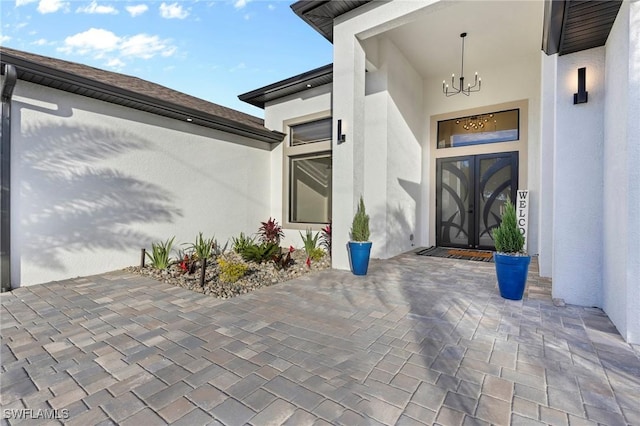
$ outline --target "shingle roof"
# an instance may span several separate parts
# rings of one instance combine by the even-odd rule
[[[0,46],[0,60],[4,63],[13,64],[17,70],[19,79],[149,112],[181,120],[191,119],[193,123],[270,142],[280,142],[284,135],[265,128],[263,119],[201,99],[136,77],[108,71],[77,63],[21,51]]]

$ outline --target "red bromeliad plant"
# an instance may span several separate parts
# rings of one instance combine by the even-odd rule
[[[258,231],[258,236],[262,243],[273,243],[279,245],[280,241],[284,236],[284,233],[281,227],[276,220],[271,218],[266,222],[261,222],[261,225]]]
[[[321,229],[320,242],[320,246],[322,246],[330,256],[331,254],[331,243],[332,239],[331,232],[331,224],[327,224],[324,228]]]

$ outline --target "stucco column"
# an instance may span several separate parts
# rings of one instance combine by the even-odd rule
[[[553,201],[553,297],[562,299],[571,304],[602,307],[603,184],[604,102],[604,48],[600,47],[559,57],[557,63],[557,92],[553,180],[554,184]],[[581,67],[587,67],[587,89],[589,93],[588,103],[573,105],[573,95],[577,89],[577,70]]]
[[[547,56],[544,52],[541,52],[541,123],[540,133],[541,137],[540,148],[540,167],[539,238],[539,272],[542,277],[552,277],[553,271],[553,188],[555,130],[557,71],[557,61],[558,55]]]
[[[349,260],[346,245],[349,240],[349,232],[357,201],[364,190],[364,130],[365,54],[362,46],[352,33],[347,32],[339,25],[334,28],[333,108],[334,133],[332,146],[333,150],[332,237],[332,267],[338,269],[349,269]],[[338,144],[336,136],[337,130],[337,120],[342,120],[342,130],[346,137],[346,141]]]

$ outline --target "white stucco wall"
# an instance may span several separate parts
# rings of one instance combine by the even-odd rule
[[[12,128],[12,283],[21,286],[104,272],[138,264],[142,247],[150,248],[150,242],[176,237],[176,244],[194,241],[198,232],[215,237],[222,243],[241,232],[254,232],[270,212],[271,149],[268,144],[44,87],[19,81],[14,94]]]
[[[637,170],[640,159],[640,126],[637,119],[640,115],[640,42],[637,31],[630,33],[629,29],[640,25],[640,2],[623,2],[605,47],[606,92],[604,125],[603,252],[602,284],[603,288],[603,307],[624,338],[631,343],[640,343],[640,251],[639,247],[640,233],[640,175]]]
[[[540,277],[552,277],[553,271],[553,200],[554,188],[553,175],[554,169],[554,150],[557,97],[556,99],[557,75],[557,61],[558,55],[547,55],[541,51],[541,104],[540,159],[539,186],[540,190],[538,214],[539,214],[538,245],[539,259],[538,257]]]
[[[602,307],[603,189],[603,153],[605,90],[604,46],[558,57],[557,72],[556,136],[554,154],[553,184],[554,188],[553,237],[553,298],[563,298],[567,303]],[[587,67],[586,82],[588,94],[588,103],[573,105],[573,95],[577,90],[577,70],[581,67]]]
[[[369,181],[365,182],[365,150],[365,144],[374,144],[366,138],[369,118],[365,113],[371,110],[371,101],[379,103],[378,113],[384,115],[385,95],[380,95],[380,99],[365,98],[365,70],[367,59],[375,60],[377,58],[367,58],[361,40],[366,40],[404,22],[408,22],[414,12],[426,8],[435,1],[379,3],[373,2],[339,17],[334,21],[334,98],[333,105],[334,121],[341,118],[349,130],[347,143],[337,145],[334,140],[333,150],[334,160],[333,236],[333,249],[332,266],[339,269],[349,269],[349,261],[346,246],[349,239],[349,231],[358,200],[361,194],[365,194],[365,202],[370,210],[376,205],[376,210],[383,207],[368,200],[367,188],[372,188]],[[377,221],[371,227],[373,236],[379,231]],[[378,176],[373,182],[383,183]],[[384,131],[389,131],[388,126]]]
[[[311,121],[320,117],[331,116],[332,90],[332,84],[328,84],[317,87],[267,103],[265,107],[265,127],[273,130],[288,133],[287,122],[300,122]],[[271,190],[270,207],[271,216],[277,219],[281,225],[285,223],[283,204],[283,181],[288,178],[283,175],[283,144],[288,142],[288,136],[284,142],[278,144],[273,147],[270,160],[271,168],[271,179],[270,186]],[[302,225],[297,227],[287,227],[283,229],[285,237],[282,241],[283,246],[292,245],[297,248],[304,247],[299,232],[307,227]]]
[[[392,42],[383,37],[378,43],[377,69],[367,72],[365,119],[365,182],[364,195],[371,218],[372,240],[372,257],[387,258],[411,249],[417,232],[418,209],[421,205],[421,148],[419,139],[422,134],[422,78]]]

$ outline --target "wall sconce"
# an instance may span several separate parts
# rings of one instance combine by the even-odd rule
[[[586,90],[586,67],[578,68],[578,92],[574,94],[574,104],[587,103],[588,101],[588,93]]]
[[[340,144],[346,142],[346,135],[342,133],[342,120],[340,119],[338,119],[337,124],[337,143]]]

